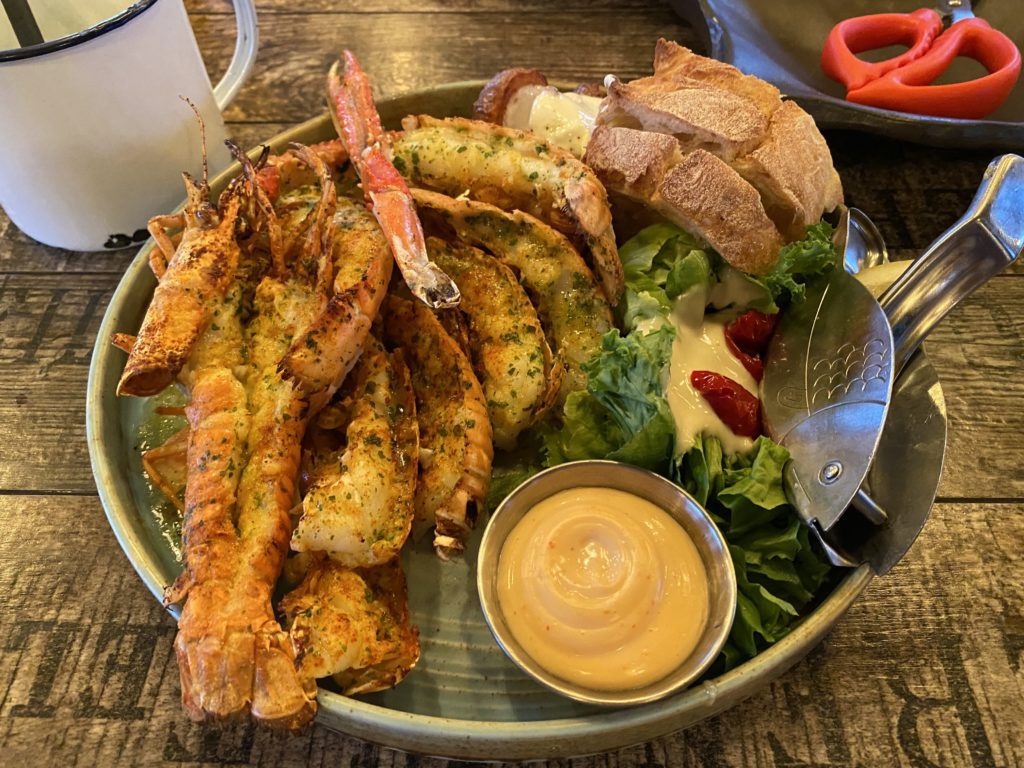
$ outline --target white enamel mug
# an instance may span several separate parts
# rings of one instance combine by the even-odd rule
[[[195,114],[182,97],[189,99],[203,116],[211,176],[232,161],[224,143],[226,133],[221,112],[233,98],[252,69],[259,37],[253,0],[234,0],[237,25],[235,54],[222,81],[212,87],[181,0],[142,0],[119,12],[93,24],[80,10],[91,5],[93,15],[119,0],[19,0],[4,4],[9,16],[0,13],[0,204],[22,232],[47,245],[81,251],[126,247],[145,239],[148,218],[171,212],[185,195],[180,172],[202,173],[201,138]],[[68,29],[76,12],[89,26]]]

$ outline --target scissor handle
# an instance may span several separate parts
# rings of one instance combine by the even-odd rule
[[[1013,41],[980,18],[968,18],[955,23],[938,38],[927,53],[903,66],[883,74],[880,78],[848,92],[847,99],[856,103],[917,114],[964,119],[980,119],[994,111],[1003,103],[1018,80],[1021,69],[1021,54]],[[981,63],[989,73],[976,79],[953,84],[931,85],[948,67],[957,56],[965,56]]]
[[[829,77],[845,85],[849,91],[857,89],[889,72],[922,56],[942,30],[942,16],[932,9],[920,9],[908,14],[900,13],[874,14],[851,18],[840,22],[830,32],[822,52],[821,67]],[[856,53],[882,48],[891,45],[906,45],[909,49],[898,56],[879,62],[867,62],[857,57]]]

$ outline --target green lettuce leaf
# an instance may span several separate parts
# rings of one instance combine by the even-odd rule
[[[657,317],[662,309],[667,314],[673,299],[697,285],[712,286],[717,274],[728,267],[716,252],[701,245],[698,240],[672,224],[656,224],[644,229],[624,244],[620,250],[626,283],[623,317],[626,330],[634,329],[640,321]],[[792,302],[802,301],[806,292],[805,284],[810,278],[828,271],[836,265],[837,257],[831,238],[833,229],[825,220],[806,228],[805,238],[782,247],[776,265],[767,275],[744,275],[753,289],[744,307],[772,314]]]
[[[532,463],[515,463],[508,465],[495,465],[492,469],[491,479],[485,502],[488,510],[492,511],[516,488],[542,469]]]
[[[813,276],[825,273],[836,266],[837,256],[831,238],[833,228],[824,220],[808,227],[804,239],[788,244],[781,249],[778,261],[772,271],[760,277],[751,276],[752,280],[762,285],[765,289],[775,312],[792,302],[802,302],[806,292],[805,283]],[[763,311],[770,311],[757,307],[751,307]]]
[[[717,438],[703,435],[691,449],[679,457],[673,470],[674,479],[706,507],[726,537],[737,577],[738,593],[737,611],[728,644],[718,666],[719,670],[732,668],[783,637],[790,631],[793,620],[812,602],[832,570],[785,498],[781,472],[789,456],[786,449],[765,437],[759,437],[749,453],[725,457]]]
[[[613,330],[603,337],[601,351],[583,366],[588,378],[587,389],[571,393],[564,406],[561,429],[548,431],[544,438],[547,465],[552,466],[565,461],[596,458],[609,458],[656,470],[667,470],[674,442],[675,425],[662,389],[675,331],[670,325],[664,325],[649,334],[633,333],[623,337]]]
[[[695,286],[710,286],[713,277],[711,262],[707,252],[700,245],[697,239],[676,226],[668,224],[655,224],[644,229],[624,244],[619,251],[623,266],[626,288],[622,304],[623,326],[630,332],[643,322],[667,318],[673,300]]]

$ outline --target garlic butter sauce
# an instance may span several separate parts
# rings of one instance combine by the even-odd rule
[[[502,614],[515,640],[537,664],[565,680],[594,690],[619,691],[638,688],[662,679],[681,665],[697,646],[708,620],[709,592],[707,571],[694,542],[669,514],[650,501],[617,489],[585,487],[561,491],[535,504],[510,533],[498,559],[497,595]]]

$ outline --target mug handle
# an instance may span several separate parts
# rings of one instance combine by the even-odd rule
[[[224,76],[212,91],[218,108],[222,111],[231,103],[251,73],[255,62],[258,45],[258,23],[253,0],[233,0],[237,33],[234,53]]]

